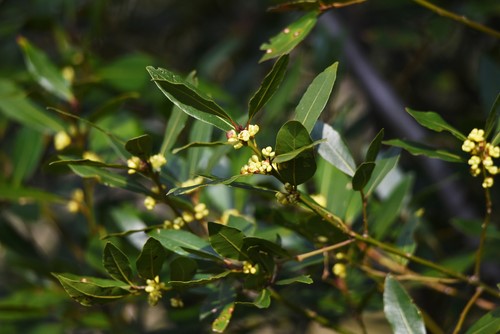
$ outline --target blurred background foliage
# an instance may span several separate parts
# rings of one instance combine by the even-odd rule
[[[11,92],[12,85],[35,101],[35,108],[55,107],[65,110],[68,105],[44,92],[28,73],[17,41],[21,35],[41,49],[72,78],[78,102],[74,109],[81,117],[96,120],[99,125],[128,139],[148,132],[160,144],[171,107],[150,81],[145,67],[149,65],[165,67],[186,74],[196,69],[202,86],[236,116],[245,114],[246,102],[270,67],[269,63],[257,65],[261,55],[260,46],[300,14],[266,12],[267,8],[279,1],[256,1],[104,0],[100,1],[50,0],[2,0],[0,4],[0,100]],[[474,126],[480,127],[500,88],[500,47],[499,40],[439,16],[409,1],[391,0],[368,2],[335,10],[333,19],[342,29],[335,38],[322,21],[294,53],[283,91],[275,96],[268,107],[273,113],[261,115],[260,124],[280,124],[288,118],[305,87],[315,74],[337,59],[341,62],[333,100],[323,117],[345,135],[349,146],[357,157],[361,157],[369,142],[382,126],[386,129],[386,139],[401,135],[384,113],[383,106],[372,103],[369,81],[355,70],[359,64],[345,52],[348,42],[357,45],[363,56],[405,106],[418,110],[434,110],[466,134]],[[145,301],[136,299],[116,305],[85,308],[71,300],[51,276],[50,272],[102,273],[102,244],[83,216],[68,213],[65,206],[75,186],[90,186],[78,177],[47,164],[57,156],[50,131],[40,131],[18,123],[0,112],[0,333],[83,333],[114,332],[119,333],[160,332],[191,333],[206,330],[197,320],[197,308],[165,311],[161,306],[152,311]],[[457,271],[471,263],[470,254],[475,242],[466,224],[449,221],[451,217],[475,220],[482,215],[481,189],[475,179],[465,177],[468,166],[453,167],[442,183],[458,180],[469,209],[443,210],[443,197],[437,195],[442,184],[433,182],[433,171],[414,163],[419,159],[403,153],[401,161],[402,170],[411,170],[415,178],[411,203],[414,208],[426,207],[425,221],[419,228],[420,252],[440,255],[437,260],[448,259]],[[303,333],[310,324],[272,306],[267,312],[241,311],[232,327],[234,332],[271,329],[273,333]],[[136,202],[141,206],[141,199],[115,189],[98,188],[96,221],[108,230],[119,230],[120,217]],[[497,0],[439,1],[439,5],[500,30],[500,7]],[[454,321],[462,306],[424,291],[417,299],[442,323]],[[314,291],[295,291],[301,287],[292,286],[289,294],[328,313],[341,314],[343,310],[327,297],[318,299]],[[96,134],[87,148],[105,155],[110,152],[105,139]],[[494,285],[499,274],[498,260],[491,256],[485,279]],[[12,189],[36,189],[52,193],[53,198],[43,193],[32,202]],[[451,145],[446,136],[425,134],[432,145],[444,147]],[[178,142],[185,142],[190,133],[182,131]],[[27,159],[30,163],[22,171],[15,168]],[[245,205],[243,197],[234,203],[241,210]],[[492,197],[498,199],[500,195],[496,186]],[[498,211],[493,220],[498,228]]]

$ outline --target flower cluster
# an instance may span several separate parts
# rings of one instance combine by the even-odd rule
[[[173,220],[174,221],[166,220],[164,221],[163,226],[166,229],[170,229],[179,230],[185,225],[185,221],[180,217],[178,217]]]
[[[72,213],[76,213],[80,210],[82,205],[83,205],[84,199],[84,194],[82,190],[81,189],[78,189],[74,190],[71,196],[71,198],[68,202],[66,206],[68,211]]]
[[[184,305],[183,300],[179,298],[174,297],[170,299],[170,305],[174,308],[182,308]]]
[[[256,274],[258,270],[257,265],[251,265],[253,264],[247,261],[244,261],[243,264],[243,269],[242,269],[244,274],[249,274],[253,275]]]
[[[268,174],[272,172],[273,168],[269,159],[262,160],[261,161],[257,155],[252,155],[251,157],[245,165],[241,168],[240,173],[243,174]]]
[[[499,169],[493,162],[493,158],[500,158],[500,146],[493,146],[491,143],[487,142],[484,136],[485,134],[484,130],[475,128],[470,133],[462,146],[462,150],[471,154],[472,155],[468,162],[472,176],[478,176],[483,170],[484,180],[482,184],[483,188],[489,188],[493,186],[493,176],[498,173]]]
[[[332,271],[333,273],[340,278],[345,278],[346,276],[346,267],[345,263],[341,262],[336,262],[332,269]],[[336,254],[335,257],[337,261],[343,261],[345,258],[345,254],[341,252],[340,252]]]
[[[145,287],[145,291],[149,294],[148,299],[148,303],[152,306],[156,305],[158,302],[162,297],[162,292],[161,290],[165,289],[165,285],[164,283],[159,281],[159,276],[157,276],[153,279],[147,279],[146,282],[147,286]]]
[[[147,210],[153,210],[156,205],[156,201],[153,197],[149,196],[147,196],[144,200],[144,206],[145,206]]]
[[[295,188],[289,183],[285,183],[285,189],[286,193],[280,192],[278,191],[275,196],[278,202],[283,205],[287,205],[294,204],[297,202],[299,195]]]
[[[142,171],[146,170],[146,164],[149,163],[154,172],[160,172],[162,166],[166,164],[167,162],[166,158],[161,154],[156,154],[151,156],[150,156],[147,162],[145,162],[137,156],[134,156],[127,160],[127,165],[129,169],[127,174],[133,174],[138,171],[142,172]]]
[[[70,145],[72,141],[71,138],[67,132],[63,131],[60,131],[55,134],[54,139],[54,146],[57,151],[61,151],[62,150]]]
[[[257,134],[259,130],[259,126],[257,125],[249,125],[248,128],[241,130],[238,134],[235,130],[231,130],[226,133],[226,137],[228,141],[235,149],[239,149],[245,145],[247,145],[249,140],[254,138],[256,134]]]
[[[166,164],[167,162],[166,158],[161,154],[154,154],[156,155],[152,155],[149,159],[149,163],[151,164],[152,168],[155,172],[160,172],[162,166]]]

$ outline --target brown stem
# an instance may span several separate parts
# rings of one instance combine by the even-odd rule
[[[460,315],[460,317],[455,328],[453,332],[453,334],[457,334],[459,333],[467,315],[471,308],[482,293],[483,291],[482,287],[478,287],[475,293],[466,305]]]
[[[490,193],[489,188],[485,188],[486,211],[482,226],[482,229],[480,237],[480,242],[477,250],[474,271],[474,275],[479,281],[480,275],[480,269],[482,257],[484,252],[484,248],[487,231],[490,222],[492,210],[492,205]]]

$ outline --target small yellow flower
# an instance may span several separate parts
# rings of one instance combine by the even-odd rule
[[[474,128],[469,134],[467,138],[476,142],[481,142],[485,140],[484,135],[485,133],[483,129],[480,129]]]
[[[247,274],[251,274],[252,275],[256,274],[258,270],[257,265],[253,266],[250,262],[246,261],[243,261],[243,273]]]
[[[194,208],[195,214],[195,218],[198,220],[200,220],[209,215],[209,211],[204,203],[198,203]]]
[[[132,174],[136,173],[136,171],[141,169],[142,161],[139,157],[134,156],[127,160],[127,166],[129,167],[128,174]]]
[[[184,226],[186,222],[180,217],[178,217],[174,219],[173,224],[173,229],[178,230],[179,230]]]
[[[80,209],[83,203],[84,199],[84,194],[82,190],[80,189],[75,189],[72,194],[71,197],[66,206],[67,210],[72,213],[77,213]]]
[[[147,196],[144,201],[144,206],[149,210],[153,210],[156,205],[156,201],[153,197],[149,196]]]
[[[71,137],[64,131],[60,131],[56,133],[54,137],[54,146],[56,150],[60,151],[67,147],[71,144]]]
[[[185,222],[189,223],[193,221],[194,219],[193,215],[189,212],[186,212],[186,211],[182,213],[182,218]]]
[[[482,185],[482,187],[486,189],[487,188],[491,188],[493,186],[494,182],[493,178],[491,177],[486,177],[483,182]]]
[[[498,172],[498,165],[497,167],[492,159],[500,157],[500,147],[491,145],[493,144],[487,142],[484,136],[485,132],[484,130],[475,128],[469,134],[462,146],[462,151],[468,152],[472,155],[468,162],[471,174],[475,177],[483,173],[484,177],[482,185],[485,189],[493,186],[493,178]]]
[[[162,290],[165,289],[165,284],[159,280],[159,276],[158,275],[153,279],[147,279],[146,282],[147,286],[145,287],[145,291],[149,294],[148,297],[148,303],[152,306],[156,305],[158,302],[162,297]]]
[[[260,128],[259,127],[258,125],[249,125],[248,128],[249,136],[253,138],[258,133]]]
[[[346,276],[346,268],[345,264],[341,263],[337,263],[333,266],[332,270],[334,274],[340,278],[345,278]]]
[[[166,158],[161,154],[157,154],[150,157],[149,160],[154,171],[159,172],[160,172],[162,166],[166,164],[167,162]]]
[[[262,151],[261,151],[264,157],[273,158],[275,158],[274,157],[276,153],[273,151],[271,146],[267,146],[267,147],[262,149]]]
[[[170,301],[170,305],[174,308],[181,308],[185,305],[184,304],[182,300],[183,299],[177,298],[171,298]]]

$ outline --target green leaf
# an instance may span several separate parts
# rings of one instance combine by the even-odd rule
[[[165,155],[174,145],[177,140],[179,135],[185,126],[186,120],[187,122],[188,115],[175,105],[174,105],[169,119],[166,127],[163,140],[160,151],[160,154]]]
[[[375,161],[380,149],[384,135],[384,129],[381,129],[374,139],[372,141],[369,146],[365,159],[366,162],[373,162]]]
[[[71,89],[70,82],[64,79],[62,74],[48,58],[46,54],[36,47],[31,44],[25,37],[18,37],[17,41],[22,50],[27,68],[37,82],[41,86],[50,93],[72,104],[76,102],[76,101]]]
[[[363,162],[356,170],[356,171],[352,179],[352,186],[353,190],[357,191],[362,190],[369,181],[376,165],[374,162]]]
[[[5,116],[41,133],[53,133],[66,130],[63,122],[52,114],[40,108],[28,99],[25,93],[19,87],[9,80],[0,78],[0,110]]]
[[[65,273],[61,274],[52,273],[59,281],[70,297],[74,299],[84,306],[90,306],[118,300],[130,294],[130,291],[124,289],[123,283],[112,280],[102,279],[93,277],[79,276]]]
[[[276,285],[287,285],[295,283],[311,284],[314,282],[313,281],[310,276],[311,275],[300,275],[302,276],[292,277],[294,278],[283,279],[275,282]]]
[[[97,76],[106,83],[115,88],[122,91],[140,91],[148,82],[148,77],[144,70],[155,59],[145,54],[135,53],[133,54],[127,54],[97,70]]]
[[[263,188],[256,187],[249,184],[234,182],[241,178],[246,178],[250,175],[238,174],[227,178],[220,178],[203,175],[207,178],[211,178],[211,180],[198,185],[191,186],[185,187],[171,188],[167,193],[167,195],[172,195],[177,196],[186,193],[190,192],[199,188],[210,186],[223,184],[229,186],[241,187],[246,189],[257,190],[263,190]]]
[[[138,156],[141,160],[146,161],[148,160],[152,153],[152,141],[151,137],[147,134],[146,134],[131,139],[127,141],[125,145],[125,149],[134,156]]]
[[[500,94],[499,92],[492,106],[487,118],[485,125],[485,138],[488,138],[493,131],[497,128],[499,122],[500,116]],[[497,144],[492,144],[495,145]]]
[[[339,133],[329,125],[325,123],[318,122],[314,131],[320,132],[320,138],[326,139],[325,143],[320,144],[318,151],[319,155],[332,165],[347,175],[352,177],[355,173],[356,165],[352,156],[349,150],[342,139]]]
[[[266,60],[275,58],[291,52],[309,33],[315,25],[317,21],[318,12],[314,11],[311,11],[300,18],[281,31],[280,33],[270,39],[270,43],[265,43],[261,45],[260,49],[265,51],[265,53],[259,62],[262,62]]]
[[[244,238],[245,236],[240,230],[220,224],[209,222],[208,225],[209,237],[210,243],[216,252],[222,256],[222,257],[236,259],[247,258],[247,256],[244,252],[242,247],[243,247]]]
[[[245,237],[243,241],[243,249],[248,249],[251,247],[256,247],[260,251],[266,252],[276,257],[287,258],[291,257],[289,253],[279,245],[271,241],[264,239],[256,237]]]
[[[423,144],[410,141],[406,140],[396,139],[391,139],[393,140],[384,141],[384,144],[403,148],[413,155],[417,156],[419,155],[423,155],[431,158],[435,158],[451,162],[460,163],[464,162],[462,157],[456,154],[446,151],[432,148]]]
[[[216,254],[207,241],[187,231],[181,230],[176,230],[171,229],[167,230],[155,230],[148,233],[152,237],[159,241],[166,249],[170,250],[175,253],[182,256],[187,256],[191,254],[184,249],[191,249],[199,251],[218,257],[217,252]]]
[[[141,252],[138,257],[136,261],[136,267],[139,274],[143,279],[154,279],[160,272],[164,262],[167,256],[167,253],[163,247],[160,242],[155,239],[150,237],[146,242],[143,247]]]
[[[256,228],[256,225],[254,221],[247,217],[242,215],[234,214],[230,214],[227,221],[227,226],[235,228],[241,231],[246,235],[253,235],[254,232]]]
[[[462,141],[466,140],[466,136],[446,122],[440,115],[434,112],[424,112],[416,111],[406,108],[406,110],[418,123],[427,128],[437,132],[446,131],[450,132],[452,134],[457,138]]]
[[[172,150],[172,153],[175,154],[179,153],[180,151],[185,150],[190,148],[201,147],[211,147],[215,146],[228,145],[228,141],[218,141],[214,142],[192,142],[181,147],[176,148]]]
[[[126,169],[126,170],[130,169],[127,166],[123,165],[113,164],[109,164],[98,161],[85,159],[77,159],[73,160],[66,156],[61,156],[61,158],[65,158],[63,160],[59,160],[53,161],[48,164],[51,166],[67,166],[71,165],[80,166],[86,166],[104,168]]]
[[[199,278],[195,280],[185,281],[170,281],[168,284],[174,288],[180,289],[185,288],[193,288],[203,286],[214,283],[223,278],[224,278],[232,273],[231,271],[225,271],[215,275],[208,275],[205,277]]]
[[[45,142],[42,134],[27,127],[22,127],[16,134],[12,155],[13,157],[12,162],[15,167],[13,173],[11,182],[14,187],[18,186],[25,180],[29,178],[38,167],[45,147]]]
[[[272,160],[273,163],[281,163],[286,162],[292,160],[298,156],[298,155],[307,150],[309,150],[325,141],[326,140],[322,139],[320,140],[314,141],[314,142],[308,145],[303,146],[295,150],[282,154],[275,156]]]
[[[263,81],[258,90],[252,97],[249,102],[248,118],[248,122],[250,122],[257,112],[261,110],[264,106],[272,97],[279,87],[285,75],[288,63],[289,57],[288,55],[283,55],[276,61],[271,70],[266,76]]]
[[[311,132],[318,118],[325,107],[330,97],[336,77],[338,62],[336,62],[328,67],[313,80],[302,97],[296,109],[295,120],[300,121],[309,133]]]
[[[198,268],[196,261],[190,258],[186,257],[179,257],[175,259],[170,263],[170,281],[190,281],[195,274]]]
[[[313,149],[307,149],[301,153],[292,160],[277,164],[277,172],[281,180],[292,184],[293,185],[298,185],[307,181],[313,176],[316,170],[316,164]],[[312,144],[312,140],[308,132],[300,122],[296,121],[289,121],[282,126],[277,135],[275,150],[277,156],[282,155]]]
[[[476,322],[467,330],[466,334],[496,334],[500,332],[500,308],[495,308],[497,309],[491,311],[482,317]]]
[[[160,68],[156,69],[148,65],[147,70],[158,87],[168,99],[182,110],[189,115],[202,121],[215,126],[225,131],[227,131],[234,128],[235,123],[227,113],[210,98],[195,87],[180,77],[165,69]]]
[[[0,184],[0,200],[12,200],[17,201],[21,200],[25,202],[29,201],[48,202],[53,202],[63,204],[67,202],[67,200],[55,194],[43,191],[39,189],[24,187],[17,187],[15,188],[10,185]]]
[[[218,333],[223,333],[226,329],[229,324],[230,321],[233,313],[234,312],[235,304],[233,301],[232,303],[226,304],[212,324],[212,331]]]
[[[252,306],[262,309],[269,308],[269,307],[271,303],[271,294],[269,290],[267,289],[262,289],[255,299],[254,301],[250,302],[245,301],[245,302],[240,301],[236,302],[236,304]]]
[[[426,334],[425,326],[420,312],[400,283],[389,275],[386,276],[383,298],[384,302],[384,312],[392,328],[394,333],[419,333]]]
[[[396,167],[399,160],[400,154],[400,149],[396,148],[391,148],[383,153],[380,158],[380,159],[376,161],[376,165],[373,172],[369,182],[365,187],[365,195],[370,196],[371,194],[378,186],[384,179],[391,170]]]
[[[132,274],[132,270],[130,266],[130,262],[126,255],[112,243],[108,242],[104,248],[103,259],[103,264],[109,275],[115,279],[133,285],[130,281]]]

